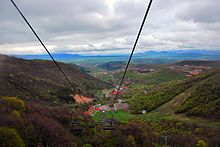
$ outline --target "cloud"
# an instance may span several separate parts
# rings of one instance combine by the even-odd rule
[[[219,7],[220,5],[220,1],[218,0],[213,0],[209,1],[205,0],[199,0],[201,1],[196,0],[196,1],[190,3],[183,8],[183,10],[178,13],[177,16],[178,17],[184,20],[193,20],[194,22],[203,23],[212,23],[219,22],[220,20],[220,11]]]
[[[132,47],[145,11],[149,1],[141,0],[79,0],[46,0],[42,1],[30,0],[14,0],[21,9],[27,18],[33,26],[52,53],[69,53],[92,54],[125,53],[129,53]],[[220,3],[218,0],[193,0],[195,1],[187,0],[184,1],[180,0],[157,0],[154,1],[139,43],[137,47],[137,52],[143,52],[147,50],[193,49],[220,49],[220,20],[218,7]],[[11,3],[7,0],[0,0],[0,53],[5,54],[40,54],[45,53],[43,49],[39,44],[27,26],[20,17]]]

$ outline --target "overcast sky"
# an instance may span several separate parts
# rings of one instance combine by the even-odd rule
[[[48,48],[53,53],[93,54],[106,54],[129,53],[133,45],[137,33],[148,4],[150,0],[14,0],[37,32]],[[180,50],[199,49],[220,50],[220,0],[154,0],[144,29],[137,48],[136,52],[143,52],[149,50]],[[10,0],[0,0],[0,53],[5,54],[44,54],[46,53],[10,2]]]

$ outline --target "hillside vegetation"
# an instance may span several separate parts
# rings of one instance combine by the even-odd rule
[[[219,74],[212,72],[199,76],[186,79],[186,77],[183,73],[170,70],[162,66],[146,73],[137,72],[144,67],[130,69],[126,78],[128,85],[127,93],[118,98],[124,99],[124,103],[130,102],[130,107],[127,112],[123,109],[115,111],[107,110],[94,113],[94,117],[81,112],[88,107],[85,105],[78,105],[70,104],[70,93],[75,93],[70,87],[53,62],[42,60],[26,60],[0,55],[0,137],[0,146],[21,146],[31,146],[35,147],[42,146],[49,147],[53,146],[78,147],[141,147],[145,146],[154,147],[164,146],[203,147],[207,146],[214,147],[220,145],[220,139],[219,120],[215,121],[217,127],[210,127],[177,119],[176,115],[169,115],[162,113],[158,113],[150,112],[176,98],[181,99],[182,94],[189,92],[184,98],[179,107],[172,107],[176,109],[176,113],[183,113],[187,115],[200,116],[208,118],[212,115],[215,118],[219,119]],[[62,68],[75,87],[81,89],[82,93],[87,95],[91,95],[106,88],[103,92],[112,90],[110,85],[95,78],[83,72],[79,66],[68,64],[58,63]],[[93,110],[102,106],[107,107],[108,102],[110,102],[112,97],[95,101],[87,105],[99,107],[89,107]],[[114,130],[104,130],[105,121],[111,123]],[[132,114],[129,112],[138,113],[144,109],[150,113],[144,114]],[[117,72],[117,78],[113,77],[117,80],[122,74]],[[62,104],[61,100],[67,102]],[[103,117],[105,112],[106,118]]]
[[[186,100],[176,111],[176,113],[184,113],[189,116],[198,116],[207,118],[211,118],[220,119],[220,74],[213,76],[203,81],[196,85],[196,87],[192,90],[190,95],[188,96]]]
[[[165,68],[160,68],[162,69],[156,69],[156,71],[152,72],[140,73],[137,71],[130,69],[127,71],[126,76],[126,80],[128,80],[133,82],[136,84],[142,84],[146,83],[151,84],[159,84],[165,82],[169,82],[173,80],[182,80],[186,78],[185,74],[180,72],[173,71],[169,69]],[[104,81],[113,81],[113,83],[118,83],[118,81],[122,78],[123,74],[123,71],[119,71],[121,72],[116,72],[111,74],[111,76],[107,75],[101,75],[103,76],[99,79],[104,79]]]
[[[172,99],[176,96],[180,94],[188,89],[193,86],[197,84],[201,81],[213,75],[213,73],[209,73],[198,77],[181,81],[174,81],[167,83],[163,84],[160,86],[156,88],[145,94],[141,93],[139,93],[135,95],[130,99],[129,100],[130,105],[130,109],[132,113],[138,113],[142,110],[146,110],[148,112],[153,110]]]
[[[127,147],[131,146],[134,147],[153,146],[166,146],[163,137],[168,134],[170,137],[168,145],[171,146],[186,146],[193,147],[202,142],[206,145],[215,146],[219,144],[219,131],[215,131],[195,125],[177,121],[170,120],[168,121],[153,121],[133,120],[123,124],[118,122],[115,125],[115,131],[103,131],[100,124],[91,128],[90,126],[93,122],[90,118],[74,112],[67,108],[51,106],[44,106],[33,102],[29,103],[23,101],[15,97],[0,97],[0,116],[5,119],[0,119],[0,146],[17,146],[22,147],[27,146],[31,146],[35,147],[40,146],[61,146],[70,147],[75,146],[92,147],[90,146],[99,147]],[[82,134],[79,134],[68,131],[73,128],[78,129],[80,128],[84,130]],[[77,122],[81,125],[78,126],[72,126],[70,122]],[[18,108],[22,108],[22,111],[17,112]]]
[[[105,69],[109,71],[116,70],[118,70],[124,67],[125,66],[125,62],[123,61],[113,61],[115,62],[111,61],[113,62],[109,62],[98,65],[97,67]]]
[[[56,98],[58,93],[65,91],[70,93],[74,92],[71,88],[69,84],[59,70],[52,61],[44,60],[25,60],[7,56],[3,55],[0,55],[0,96],[16,96],[26,98],[34,98],[36,99],[40,97],[47,98],[47,99]],[[97,90],[104,88],[110,87],[110,85],[99,80],[81,71],[79,66],[71,64],[58,63],[62,68],[74,86],[74,88],[80,89],[83,94],[91,95]]]
[[[204,60],[198,60],[192,61],[194,60],[189,61],[191,60],[188,60],[184,61],[176,62],[175,65],[183,66],[186,65],[202,66],[216,67],[220,67],[220,61],[216,61]]]

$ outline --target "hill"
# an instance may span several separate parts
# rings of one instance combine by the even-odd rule
[[[217,91],[220,91],[219,80],[219,75],[216,71],[202,75],[198,76],[197,77],[181,81],[173,81],[162,85],[152,90],[148,93],[143,95],[143,93],[137,94],[135,95],[129,100],[130,104],[130,108],[133,113],[138,113],[143,109],[149,112],[156,109],[158,110],[170,112],[169,109],[176,109],[177,106],[179,106],[176,113],[184,113],[191,116],[199,116],[209,118],[214,118],[219,119],[218,114],[219,116],[219,103],[220,93]]]
[[[109,62],[98,65],[97,67],[105,69],[109,71],[122,69],[125,65],[126,65],[124,61],[111,61],[113,62]]]
[[[199,83],[190,91],[190,95],[187,96],[185,102],[177,108],[176,113],[183,113],[189,116],[198,116],[206,118],[220,119],[220,74],[218,74],[213,76]]]
[[[216,146],[220,144],[220,139],[219,123],[216,124],[217,128],[197,125],[190,122],[181,121],[171,116],[165,115],[161,113],[135,114],[129,114],[129,111],[106,111],[102,113],[97,112],[94,118],[72,110],[71,104],[51,105],[44,105],[46,100],[51,101],[63,96],[72,91],[64,78],[57,69],[53,62],[42,60],[26,60],[0,55],[0,119],[0,137],[0,146],[83,146],[121,146],[123,147],[134,146],[138,147],[147,146]],[[185,95],[186,99],[181,104],[182,108],[180,107],[176,110],[185,110],[177,113],[182,113],[186,114],[198,106],[199,112],[203,112],[200,109],[204,107],[207,115],[213,113],[216,118],[219,114],[219,96],[219,74],[212,72],[194,77],[186,78],[181,73],[170,70],[155,68],[154,72],[141,73],[137,76],[144,75],[140,78],[155,79],[146,83],[140,84],[134,84],[130,86],[138,87],[138,91],[130,100],[131,111],[137,113],[144,108],[149,112],[171,101],[177,97],[180,98],[182,93],[190,91],[190,95]],[[76,87],[81,89],[83,93],[92,94],[97,90],[110,87],[109,85],[94,78],[81,71],[80,67],[75,65],[59,63],[59,64]],[[104,129],[105,121],[113,124],[114,131]],[[127,74],[129,77],[133,77],[139,69],[132,67],[135,72]],[[100,100],[95,104],[105,104],[105,100]],[[77,105],[76,110],[83,109],[83,105]],[[40,101],[34,102],[38,97]],[[165,136],[168,140],[168,142],[164,139]],[[211,104],[207,108],[206,104]],[[119,119],[125,120],[120,122]],[[206,90],[210,91],[206,94]],[[176,109],[177,107],[170,107],[172,108]],[[139,65],[140,68],[144,67]],[[100,122],[101,118],[103,122]]]
[[[171,50],[169,51],[147,51],[143,53],[135,53],[132,60],[132,63],[139,64],[162,64],[173,63],[177,61],[190,60],[217,60],[219,61],[220,52],[216,50],[217,51],[211,50]],[[129,58],[128,54],[107,55],[88,55],[68,54],[53,54],[55,58],[59,61],[66,63],[73,63],[82,65],[83,64],[97,65],[108,62],[122,61],[127,62],[128,58]],[[16,55],[16,57],[27,59],[37,59],[50,60],[50,59],[48,55]]]
[[[220,61],[214,61],[200,60],[194,60],[196,61],[191,60],[188,60],[184,61],[176,62],[175,65],[183,66],[186,65],[203,66],[216,67],[220,67]]]
[[[20,59],[3,55],[0,55],[0,96],[14,96],[30,98],[36,97],[52,98],[56,99],[57,95],[65,95],[65,92],[70,93],[72,92],[70,87],[68,83],[64,77],[59,70],[52,61],[44,60],[28,60]],[[81,89],[81,92],[87,95],[93,95],[94,91],[108,87],[110,87],[110,85],[99,80],[81,71],[79,66],[72,64],[65,64],[60,62],[58,63],[62,68],[67,76],[71,81],[75,88]]]

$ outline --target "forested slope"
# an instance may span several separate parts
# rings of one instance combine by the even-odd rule
[[[220,119],[220,74],[218,74],[213,76],[197,84],[195,88],[191,91],[191,93],[187,98],[185,102],[176,110],[176,113],[184,113],[189,116],[198,116],[208,118]]]
[[[44,60],[28,60],[20,59],[3,55],[0,55],[0,96],[16,96],[25,98],[36,97],[39,95],[45,98],[50,98],[52,97],[61,91],[66,91],[71,92],[71,87],[59,70],[52,61]],[[80,71],[78,65],[73,65],[61,63],[58,63],[66,74],[74,86],[75,89],[81,89],[81,92],[85,94],[92,95],[93,91],[104,88],[109,87],[110,85],[99,80],[85,73]]]
[[[161,85],[148,93],[144,94],[143,93],[134,95],[129,101],[130,105],[130,109],[132,113],[140,113],[142,109],[149,112],[155,109],[168,102],[177,96],[179,96],[178,99],[182,99],[181,93],[184,97],[185,102],[181,101],[182,104],[175,113],[185,113],[188,115],[200,116],[210,118],[217,118],[219,115],[219,105],[220,97],[219,90],[220,92],[219,79],[220,79],[219,74],[215,71],[189,79],[180,81],[174,81],[167,83]],[[189,91],[191,94],[187,94]],[[187,89],[192,89],[190,91]]]

